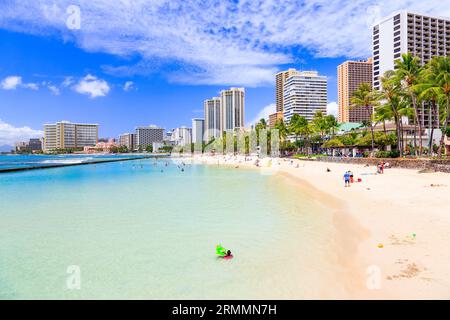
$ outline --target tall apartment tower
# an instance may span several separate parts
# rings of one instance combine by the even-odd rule
[[[152,143],[162,143],[164,138],[164,128],[156,127],[158,126],[150,125],[152,126],[144,127],[137,127],[136,130],[136,146],[137,148],[141,147],[143,149],[147,148],[149,146],[154,144]]]
[[[283,97],[284,101],[284,119],[288,124],[294,114],[298,114],[304,117],[310,122],[313,118],[314,115],[318,110],[325,114],[327,110],[327,76],[321,76],[315,71],[305,71],[303,72],[299,72],[288,77],[284,85],[284,93]]]
[[[192,143],[201,145],[204,140],[204,119],[201,119],[195,118],[193,119],[192,120]]]
[[[222,114],[222,123],[221,125],[222,131],[233,130],[241,128],[244,128],[244,121],[245,99],[245,88],[231,88],[228,90],[222,90],[220,97],[220,102]]]
[[[395,70],[395,61],[401,59],[401,54],[410,53],[419,58],[423,66],[435,56],[450,56],[450,19],[448,18],[427,15],[406,11],[401,11],[393,14],[377,23],[373,28],[373,49],[374,61],[373,81],[374,89],[381,90],[381,78],[387,70]],[[421,104],[419,111],[419,120],[424,128],[430,128],[434,126],[430,112],[430,108],[425,104]]]
[[[285,83],[288,78],[293,75],[298,73],[300,72],[293,68],[291,68],[285,71],[282,71],[276,74],[276,112],[283,112],[284,102],[284,96],[283,92]]]
[[[338,112],[339,110],[338,118],[339,123],[348,122],[361,122],[365,120],[369,120],[370,117],[363,107],[351,107],[351,98],[353,94],[358,88],[361,83],[366,83],[372,85],[373,72],[372,70],[373,64],[371,58],[366,61],[347,61],[338,66]]]
[[[401,54],[410,53],[419,58],[424,65],[435,56],[446,56],[450,55],[450,19],[446,18],[427,15],[406,11],[399,11],[383,19],[378,23],[373,26],[373,55],[374,59],[373,80],[374,88],[378,90],[381,89],[381,78],[386,71],[390,70],[394,70],[396,60],[401,59]]]
[[[44,124],[44,150],[49,151],[55,149],[71,149],[82,148],[86,146],[95,146],[98,142],[98,124],[87,124],[73,123],[66,121],[62,121],[54,124]]]
[[[277,73],[275,77],[276,83],[275,90],[276,112],[273,114],[269,115],[269,128],[273,128],[278,120],[283,119],[284,97],[284,86],[287,79],[291,76],[300,72],[295,69],[290,67],[290,69]]]
[[[218,97],[213,97],[215,98],[204,100],[204,115],[205,119],[204,124],[204,132],[205,130],[204,137],[205,141],[208,142],[213,138],[218,138],[221,136],[222,130],[221,126],[222,122],[221,99]]]

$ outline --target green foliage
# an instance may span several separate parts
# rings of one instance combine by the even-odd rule
[[[334,138],[330,140],[325,142],[322,146],[324,148],[340,147],[344,147],[344,143],[338,138]]]
[[[378,158],[397,158],[401,155],[400,154],[399,152],[395,150],[396,151],[379,151],[375,153],[375,157]]]

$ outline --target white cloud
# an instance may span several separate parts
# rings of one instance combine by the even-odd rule
[[[28,127],[14,127],[13,125],[3,122],[0,118],[0,146],[5,145],[13,145],[19,141],[26,141],[31,138],[38,138],[43,136],[43,131],[37,130],[32,129]]]
[[[449,1],[433,0],[352,0],[305,0],[299,1],[255,0],[225,1],[207,0],[203,1],[143,0],[130,1],[90,0],[78,0],[77,4],[81,9],[81,29],[75,32],[66,27],[67,14],[65,9],[74,1],[70,0],[46,0],[34,1],[10,0],[7,6],[0,11],[0,28],[22,32],[60,35],[64,41],[72,41],[87,51],[99,51],[126,57],[131,57],[136,54],[141,56],[143,60],[132,66],[105,66],[111,72],[153,72],[153,66],[160,68],[171,81],[199,84],[209,83],[225,85],[231,83],[255,86],[273,82],[272,73],[283,64],[295,62],[293,55],[298,47],[309,50],[315,57],[337,57],[362,58],[371,54],[371,24],[380,17],[388,15],[397,10],[407,8],[416,11],[450,17]],[[169,69],[163,66],[167,62],[178,67]]]
[[[334,115],[336,118],[338,115],[338,104],[336,102],[332,102],[327,105],[327,115]]]
[[[67,87],[71,86],[74,82],[74,78],[70,76],[66,77],[65,77],[63,82],[61,84],[62,87]]]
[[[60,95],[60,90],[57,86],[53,85],[48,85],[48,88],[52,94],[56,96],[59,95]]]
[[[125,83],[123,87],[123,90],[127,92],[133,89],[134,87],[134,82],[132,81],[129,81],[125,82]]]
[[[92,75],[89,74],[82,79],[73,87],[75,91],[81,94],[89,95],[92,98],[100,97],[105,96],[109,93],[110,89],[109,84],[105,80],[99,79]]]
[[[21,76],[13,75],[14,76],[9,76],[3,79],[0,84],[0,87],[5,90],[14,90],[18,88],[24,88],[34,90],[38,90],[40,86],[36,83],[23,83],[22,77]]]
[[[5,78],[4,78],[0,84],[1,88],[5,90],[14,90],[19,86],[22,84],[22,77],[18,76],[9,76]]]
[[[29,89],[34,90],[36,90],[34,91],[39,90],[39,85],[35,83],[27,83],[22,85],[24,86],[22,87]]]
[[[251,121],[247,123],[247,126],[255,125],[257,123],[262,119],[266,119],[267,120],[269,119],[269,115],[275,113],[276,111],[276,107],[275,103],[272,103],[263,108]]]

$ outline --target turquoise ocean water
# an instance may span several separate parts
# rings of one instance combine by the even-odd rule
[[[316,298],[330,291],[343,290],[338,287],[330,287],[339,271],[334,264],[334,231],[331,213],[318,202],[305,196],[293,182],[283,177],[262,175],[258,171],[187,164],[183,173],[171,160],[166,168],[164,160],[139,160],[83,166],[0,174],[0,299],[237,299],[266,298],[281,299]],[[80,269],[80,289],[69,289],[67,285],[69,265]],[[226,261],[215,257],[215,246],[218,242],[233,251],[234,259]]]

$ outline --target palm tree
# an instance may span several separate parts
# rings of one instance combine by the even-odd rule
[[[255,129],[258,131],[262,129],[266,129],[267,127],[267,123],[266,119],[262,118],[261,118],[259,122],[256,124]]]
[[[431,101],[432,107],[435,105],[434,111],[436,118],[438,127],[444,132],[450,121],[450,112],[449,108],[450,102],[450,57],[434,57],[428,64],[425,70],[422,74],[424,82],[417,86],[421,93],[422,97]],[[437,156],[442,157],[442,149],[444,142],[445,135],[442,134]]]
[[[297,114],[294,114],[291,119],[289,125],[289,131],[293,134],[295,135],[296,141],[297,143],[299,137],[303,137],[303,140],[306,140],[309,135],[309,133],[308,122],[306,118],[301,116]]]
[[[419,118],[419,113],[417,99],[417,90],[415,86],[418,84],[422,67],[421,67],[419,58],[416,57],[409,53],[402,55],[402,59],[395,62],[396,69],[395,74],[396,79],[403,89],[409,98],[413,108],[414,112],[414,121],[415,127],[414,138],[415,150],[416,148],[416,143],[417,127],[418,125],[419,139],[419,156],[421,156],[423,147],[422,138],[422,124]]]
[[[327,134],[331,134],[332,139],[335,135],[336,130],[339,128],[339,124],[337,120],[334,115],[327,115],[325,118],[326,126],[327,130]]]
[[[394,71],[387,71],[384,75],[381,80],[382,84],[382,98],[384,103],[385,103],[383,107],[389,108],[396,127],[397,143],[397,148],[400,153],[400,156],[403,156],[404,147],[403,134],[403,128],[402,117],[407,115],[407,111],[408,105],[407,101],[403,98],[401,87],[396,80]],[[378,109],[377,112],[381,112]]]
[[[380,99],[380,95],[378,92],[374,92],[371,85],[367,83],[361,83],[358,88],[353,94],[351,98],[351,108],[355,108],[358,107],[362,108],[366,111],[368,120],[368,125],[370,126],[371,134],[371,156],[373,156],[374,146],[375,148],[374,136],[373,115],[374,109],[379,103]]]
[[[274,126],[274,128],[278,130],[280,139],[283,143],[284,142],[289,134],[289,130],[282,119],[278,119],[280,120],[277,120]]]
[[[380,106],[375,109],[374,119],[376,123],[376,124],[381,123],[382,123],[383,127],[383,131],[385,135],[387,135],[386,126],[386,121],[389,121],[393,119],[393,112],[390,106],[386,104]]]

